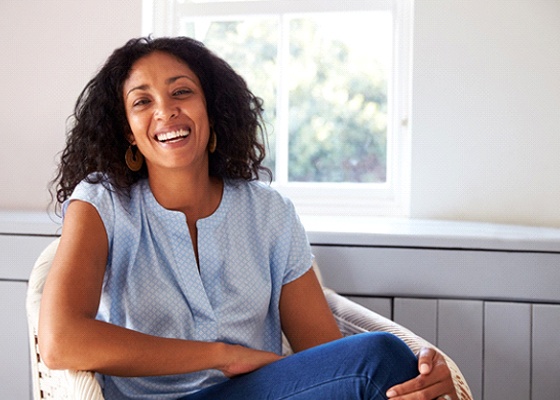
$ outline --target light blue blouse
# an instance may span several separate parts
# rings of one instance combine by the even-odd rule
[[[71,200],[81,200],[92,204],[98,210],[108,235],[109,251],[100,305],[97,318],[118,325],[157,336],[241,344],[252,348],[281,353],[281,331],[279,313],[279,299],[282,286],[304,274],[312,265],[312,256],[306,235],[291,202],[269,187],[259,182],[225,181],[221,203],[214,214],[197,222],[200,272],[196,263],[185,215],[162,207],[154,198],[147,180],[142,180],[132,187],[130,197],[121,195],[101,184],[80,183],[64,206],[64,211]],[[227,379],[216,369],[189,374],[159,377],[131,378],[103,377],[106,399],[173,399]]]

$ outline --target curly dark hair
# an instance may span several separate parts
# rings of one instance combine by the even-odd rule
[[[53,181],[56,186],[56,199],[60,204],[69,198],[77,184],[84,179],[94,183],[110,183],[114,189],[125,194],[135,182],[149,175],[145,165],[137,172],[130,171],[123,160],[129,144],[127,136],[130,130],[126,116],[123,95],[123,86],[135,61],[156,51],[166,52],[185,62],[199,79],[207,102],[207,114],[217,137],[217,150],[209,155],[209,175],[230,179],[253,180],[260,179],[263,172],[271,181],[273,173],[261,164],[265,156],[265,132],[262,114],[262,101],[249,90],[244,79],[234,71],[228,63],[214,54],[201,43],[188,37],[159,38],[144,37],[129,40],[124,46],[115,50],[97,74],[86,86],[78,98],[67,136],[66,146],[62,153],[57,174]]]

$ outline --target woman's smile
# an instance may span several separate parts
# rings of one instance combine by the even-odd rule
[[[179,130],[167,132],[160,133],[156,134],[156,140],[157,140],[162,143],[174,143],[178,141],[180,141],[188,137],[191,133],[190,129],[179,129]]]
[[[178,130],[157,134],[155,139],[159,147],[165,150],[177,150],[184,147],[189,145],[192,139],[190,130]]]

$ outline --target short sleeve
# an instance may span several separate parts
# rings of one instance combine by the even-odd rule
[[[306,232],[297,214],[292,202],[288,199],[284,199],[286,206],[285,210],[286,216],[287,226],[284,234],[285,236],[284,240],[287,245],[287,263],[282,282],[283,285],[293,281],[305,274],[312,266],[313,257]]]
[[[102,183],[90,183],[84,180],[77,185],[72,194],[62,205],[62,215],[64,219],[68,205],[75,200],[83,201],[93,205],[99,214],[105,227],[108,238],[113,236],[114,229],[115,213],[114,196],[116,196],[115,192],[108,188]]]

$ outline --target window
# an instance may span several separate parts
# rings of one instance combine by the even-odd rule
[[[144,32],[156,36],[171,36],[184,35],[196,38],[230,63],[247,81],[252,91],[264,100],[269,144],[266,165],[274,171],[274,186],[293,200],[301,214],[328,215],[406,215],[408,195],[408,141],[409,42],[411,19],[411,0],[321,0],[250,0],[246,1],[186,0],[145,0]]]

